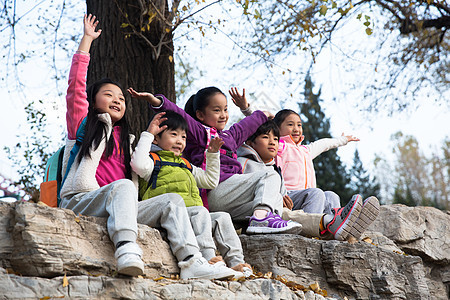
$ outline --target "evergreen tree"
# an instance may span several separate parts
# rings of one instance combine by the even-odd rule
[[[406,191],[405,191],[399,186],[397,186],[394,193],[394,197],[393,204],[403,204],[411,207],[416,206],[416,202],[409,187],[406,188]]]
[[[317,183],[317,187],[325,191],[328,190],[337,193],[341,198],[341,205],[346,204],[350,199],[352,195],[351,189],[349,189],[350,177],[346,169],[337,153],[337,149],[333,149],[323,153],[314,159],[314,166],[316,174]],[[330,122],[321,109],[320,102],[320,96],[321,92],[320,89],[316,95],[313,91],[314,85],[309,75],[305,79],[305,88],[304,92],[305,102],[300,104],[300,109],[303,126],[303,133],[305,137],[304,143],[307,144],[322,138],[330,138]]]
[[[359,193],[365,198],[369,196],[374,196],[379,197],[380,189],[380,185],[373,181],[375,181],[368,173],[364,168],[363,164],[360,158],[358,150],[356,149],[354,154],[353,163],[352,169],[350,170],[351,180],[351,187],[354,193]]]

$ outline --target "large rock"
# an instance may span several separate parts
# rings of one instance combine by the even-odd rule
[[[13,252],[9,243],[4,248],[3,252],[11,251],[10,263],[14,271],[27,276],[54,277],[62,274],[73,275],[110,275],[114,273],[115,267],[114,249],[106,230],[106,219],[93,217],[77,216],[70,210],[52,208],[26,203],[17,204],[13,215],[14,225],[10,227],[13,239]],[[143,258],[145,265],[145,273],[149,276],[158,276],[163,275],[168,276],[179,272],[176,261],[170,250],[169,245],[163,240],[159,231],[144,225],[139,225],[138,243],[143,251]]]
[[[410,208],[402,206],[383,206],[379,218],[365,236],[370,238],[369,243],[363,242],[352,244],[345,242],[316,240],[292,235],[269,235],[251,236],[241,235],[246,261],[263,273],[270,272],[283,277],[281,281],[259,278],[241,282],[186,280],[151,280],[162,275],[167,277],[178,273],[177,265],[168,245],[158,230],[140,224],[138,242],[143,250],[146,276],[135,279],[117,276],[115,272],[114,250],[105,227],[106,221],[102,218],[79,216],[68,210],[43,207],[29,203],[10,204],[0,203],[0,294],[6,299],[67,298],[84,299],[217,299],[325,299],[320,295],[312,292],[292,291],[300,284],[307,286],[316,282],[334,299],[437,299],[448,299],[450,286],[449,247],[448,229],[450,225],[449,215],[437,210],[428,208]],[[69,285],[63,285],[65,274]],[[293,282],[284,284],[288,279]]]

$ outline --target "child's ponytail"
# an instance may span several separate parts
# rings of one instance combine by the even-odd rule
[[[185,105],[184,109],[186,113],[196,120],[198,121],[194,108],[194,99],[196,94],[193,94],[188,100]]]

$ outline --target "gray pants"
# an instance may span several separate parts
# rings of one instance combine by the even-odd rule
[[[79,193],[61,200],[61,207],[73,210],[76,214],[80,213],[84,215],[103,217],[107,217],[107,229],[111,239],[115,245],[121,241],[130,241],[135,242],[137,237],[137,222],[153,227],[161,227],[167,230],[168,238],[172,251],[179,261],[191,255],[199,254],[199,249],[195,235],[192,229],[187,211],[183,199],[177,194],[164,194],[138,203],[137,196],[137,191],[133,182],[127,179],[121,179],[104,186],[94,191],[83,193]]]
[[[292,210],[302,210],[306,213],[321,213],[332,214],[332,208],[340,207],[340,200],[339,196],[335,193],[330,191],[323,191],[317,188],[309,188],[309,189],[289,191],[288,194],[292,200],[294,204]]]
[[[70,209],[76,213],[89,216],[107,217],[107,228],[110,238],[115,245],[121,241],[130,241],[135,242],[137,237],[137,214],[138,208],[137,191],[135,186],[131,180],[125,179],[121,179],[104,186],[94,191],[76,194],[72,196],[61,199],[60,207]]]
[[[223,211],[228,212],[233,220],[246,220],[246,217],[252,215],[255,209],[264,209],[280,215],[282,214],[283,201],[279,189],[273,187],[280,187],[281,183],[281,178],[277,173],[270,170],[262,170],[257,172],[245,174],[236,174],[222,182],[214,189],[208,193],[208,200],[209,208],[211,212]]]
[[[194,232],[203,257],[208,260],[216,256],[216,245],[220,253],[228,266],[232,267],[244,262],[244,259],[242,247],[240,240],[235,230],[230,216],[228,213],[222,212],[209,213],[205,207],[201,206],[187,207],[187,209]]]

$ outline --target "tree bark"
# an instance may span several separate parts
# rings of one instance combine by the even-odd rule
[[[174,64],[173,59],[173,48],[172,33],[166,31],[170,23],[166,23],[157,15],[150,24],[149,30],[141,31],[140,35],[132,34],[131,27],[140,30],[141,20],[148,18],[147,11],[155,11],[156,6],[164,17],[169,17],[166,0],[152,0],[153,4],[148,0],[130,0],[126,1],[116,0],[87,0],[87,12],[97,16],[100,21],[98,28],[102,29],[102,34],[93,44],[91,51],[91,59],[87,77],[88,84],[105,77],[112,79],[121,85],[127,99],[127,114],[132,133],[139,137],[140,133],[146,129],[153,112],[148,106],[146,102],[131,98],[126,91],[129,86],[138,91],[146,91],[157,94],[163,94],[175,102]],[[146,40],[157,46],[162,40],[159,55],[155,55],[154,49]],[[120,25],[129,24],[125,27]]]

